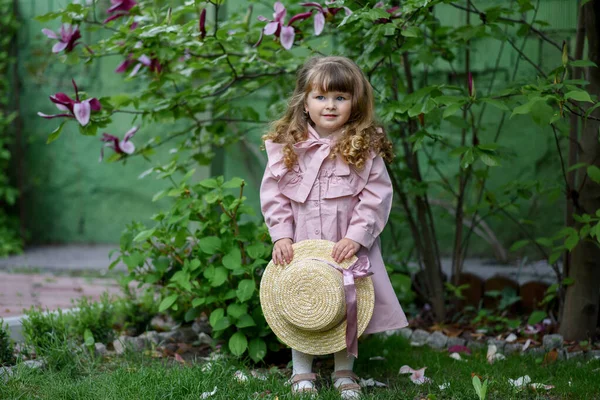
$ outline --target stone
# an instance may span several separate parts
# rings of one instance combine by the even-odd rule
[[[416,343],[416,344],[421,346],[425,344],[427,340],[427,338],[431,335],[427,331],[420,329],[416,329],[412,334],[410,338],[411,343]]]
[[[161,315],[157,315],[151,320],[150,325],[152,327],[156,330],[161,332],[170,331],[176,326],[176,323],[169,317],[165,317]]]
[[[0,367],[0,379],[4,380],[5,382],[13,375],[13,371],[11,367]]]
[[[578,359],[584,359],[585,357],[585,355],[583,351],[576,351],[572,352],[567,352],[566,354],[566,358],[567,360]]]
[[[545,349],[542,347],[531,347],[526,350],[525,354],[530,355],[537,358],[538,357],[543,357],[546,353]]]
[[[201,332],[198,336],[198,341],[197,339],[198,344],[203,345],[203,344],[210,345],[211,345],[213,340],[207,333]]]
[[[166,332],[159,332],[158,334],[159,342],[176,342],[178,337],[178,332],[176,331],[170,331]]]
[[[511,354],[520,353],[522,349],[522,344],[516,343],[507,343],[504,348],[504,353],[507,355]]]
[[[466,340],[458,337],[449,337],[446,345],[449,348],[453,346],[465,346],[466,344]]]
[[[398,334],[404,338],[408,340],[410,339],[413,333],[413,330],[409,328],[402,328],[398,330]]]
[[[107,346],[102,343],[96,343],[94,344],[95,348],[95,352],[96,356],[104,357],[105,356],[108,354],[108,351],[106,347]]]
[[[195,342],[198,338],[198,333],[196,333],[192,327],[193,326],[183,326],[176,329],[176,333],[175,340],[179,342],[186,343],[191,343]]]
[[[155,331],[147,331],[137,337],[145,341],[145,343],[158,345],[159,344],[161,340],[160,339],[159,333]]]
[[[487,343],[488,347],[490,345],[495,345],[497,349],[498,353],[499,352],[503,353],[506,345],[506,342],[502,340],[494,339],[488,339]]]
[[[568,353],[566,349],[559,349],[557,350],[558,354],[557,359],[563,361],[568,359]]]
[[[543,338],[543,346],[546,351],[549,351],[553,349],[562,349],[564,340],[562,336],[558,334],[551,334],[549,335],[545,335]]]
[[[592,351],[588,351],[586,356],[588,360],[591,360],[600,359],[600,350],[590,350]]]
[[[485,344],[482,342],[474,341],[470,341],[467,343],[467,347],[471,349],[472,351],[476,351],[481,350],[486,348]]]
[[[445,348],[448,340],[448,337],[441,332],[437,331],[428,336],[426,343],[429,347],[440,350]]]
[[[192,325],[192,330],[197,334],[205,333],[210,335],[211,333],[212,335],[212,329],[208,320],[206,317],[196,320]]]
[[[45,365],[45,361],[42,359],[36,359],[34,360],[29,360],[22,362],[22,366],[23,365],[30,368],[35,369],[43,368]]]
[[[113,346],[116,354],[123,354],[128,349],[136,351],[143,350],[146,346],[146,341],[144,338],[124,336],[121,336],[113,342]]]

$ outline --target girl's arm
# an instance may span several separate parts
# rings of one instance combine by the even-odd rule
[[[294,237],[294,219],[290,199],[281,193],[278,186],[278,181],[267,165],[262,181],[260,191],[261,209],[273,243],[283,238],[290,238],[292,241]]]
[[[345,237],[354,241],[369,249],[383,230],[387,222],[391,209],[393,193],[391,181],[382,158],[378,156],[374,158],[367,183],[363,189],[358,195],[359,200],[353,211],[348,229]]]

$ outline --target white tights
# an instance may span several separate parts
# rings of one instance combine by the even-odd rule
[[[312,364],[314,357],[313,355],[306,354],[296,350],[292,349],[293,375],[313,372],[312,371]],[[344,349],[334,354],[335,371],[344,370],[353,370],[354,357],[347,354],[347,350]],[[313,387],[313,383],[309,381],[301,381],[297,384],[299,389]],[[341,378],[335,381],[335,386],[338,387],[343,384],[352,383],[352,381],[348,378]]]

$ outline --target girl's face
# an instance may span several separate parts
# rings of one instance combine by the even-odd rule
[[[351,94],[342,92],[323,92],[317,89],[313,89],[307,96],[305,103],[305,110],[314,124],[314,128],[321,137],[325,137],[338,132],[348,120],[351,114],[352,98]]]

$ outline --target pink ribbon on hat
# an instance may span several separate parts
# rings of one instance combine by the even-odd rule
[[[357,296],[355,283],[355,279],[367,277],[373,274],[370,270],[370,263],[367,256],[359,256],[357,261],[351,265],[346,269],[340,267],[323,259],[313,259],[319,261],[324,262],[342,273],[343,277],[346,306],[346,319],[347,323],[346,334],[346,342],[348,354],[358,357],[358,347]]]

